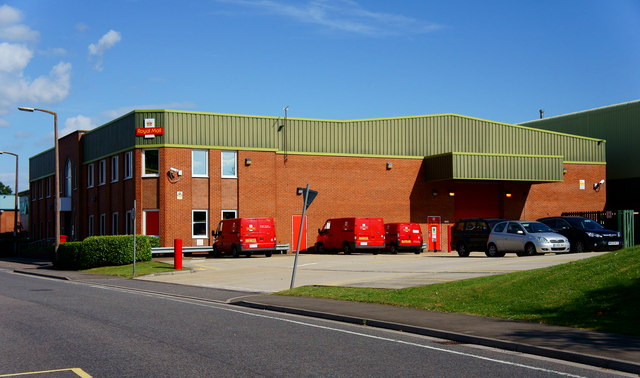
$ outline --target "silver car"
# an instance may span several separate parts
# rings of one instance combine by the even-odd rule
[[[540,222],[534,221],[506,221],[496,224],[493,228],[489,236],[486,255],[490,257],[502,257],[508,252],[514,252],[519,256],[532,256],[537,254],[570,252],[570,244],[567,238],[554,232],[546,225]]]

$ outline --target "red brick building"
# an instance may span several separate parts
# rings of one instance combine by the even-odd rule
[[[292,217],[301,215],[302,200],[295,190],[308,184],[320,193],[308,212],[307,246],[313,246],[316,231],[327,218],[357,216],[383,217],[386,222],[416,222],[426,225],[428,216],[439,216],[443,225],[452,224],[457,218],[476,216],[532,219],[564,212],[603,210],[605,202],[605,189],[595,191],[592,185],[606,176],[604,140],[541,130],[448,114],[442,115],[347,121],[299,119],[158,110],[154,111],[135,111],[91,131],[78,131],[60,139],[61,232],[71,240],[81,240],[88,236],[137,233],[160,236],[161,245],[170,246],[175,238],[182,238],[185,246],[211,245],[211,231],[222,217],[275,217],[279,243],[292,243],[296,240]],[[30,183],[31,201],[30,230],[35,240],[53,237],[53,153],[52,149],[30,158]],[[446,250],[446,227],[443,227],[442,249]],[[132,218],[134,203],[137,210]]]

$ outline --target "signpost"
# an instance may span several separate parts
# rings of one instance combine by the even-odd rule
[[[290,286],[290,290],[294,287],[297,265],[302,235],[302,230],[307,209],[316,197],[319,192],[309,189],[309,185],[307,183],[306,188],[297,188],[297,195],[303,195],[303,204],[302,219],[300,223],[300,229],[298,235],[298,240],[297,242],[293,268],[291,281]]]

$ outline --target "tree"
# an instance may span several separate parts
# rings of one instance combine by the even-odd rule
[[[1,181],[0,184],[0,195],[6,195],[11,194],[13,193],[12,189],[8,186],[5,186]]]

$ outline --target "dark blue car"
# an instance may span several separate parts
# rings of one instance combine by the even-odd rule
[[[589,218],[570,216],[562,216],[558,217],[546,217],[537,220],[544,223],[556,232],[568,238],[570,242],[572,252],[605,251],[617,250],[623,247],[623,240],[620,232],[606,229],[599,223]]]

